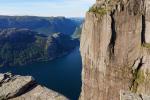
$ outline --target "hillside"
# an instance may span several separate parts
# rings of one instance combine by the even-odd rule
[[[58,33],[52,34],[48,36],[43,35],[33,31],[26,29],[21,29],[12,28],[8,29],[0,30],[0,62],[1,66],[6,66],[23,65],[25,64],[34,62],[39,61],[51,60],[55,58],[65,54],[74,48],[79,43],[75,40],[73,40],[67,35]]]
[[[82,31],[82,29],[83,25],[81,24],[80,26],[76,28],[75,32],[72,34],[72,38],[77,39],[81,40],[80,39]]]

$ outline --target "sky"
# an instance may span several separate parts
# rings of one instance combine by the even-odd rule
[[[74,17],[83,17],[85,16],[85,12],[93,5],[96,0],[0,0],[0,15],[9,15],[13,16],[16,15],[20,16],[24,15],[33,16],[44,16],[48,17],[53,16],[57,16]]]

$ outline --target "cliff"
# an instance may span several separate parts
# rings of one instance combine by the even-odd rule
[[[97,0],[95,4],[91,7],[87,13],[81,36],[81,47],[80,47],[82,58],[83,65],[82,78],[82,90],[80,99],[83,100],[136,100],[134,99],[123,99],[122,96],[124,93],[120,91],[130,91],[131,93],[135,93],[135,95],[146,96],[144,95],[150,96],[150,62],[150,36],[149,32],[150,24],[150,10],[149,6],[150,2],[147,0]]]
[[[7,99],[12,100],[69,100],[66,97],[52,90],[48,89],[47,88],[40,85],[36,83],[33,77],[29,76],[12,75],[11,73],[3,73],[5,74],[0,74],[0,100],[9,100]]]

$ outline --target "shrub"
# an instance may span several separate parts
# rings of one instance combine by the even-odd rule
[[[107,9],[105,8],[92,7],[89,9],[89,12],[97,13],[101,15],[105,15],[107,13]]]

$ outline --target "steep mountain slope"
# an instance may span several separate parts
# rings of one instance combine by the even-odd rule
[[[36,31],[39,33],[46,34],[54,33],[58,33],[58,32],[71,35],[75,30],[78,25],[79,27],[82,22],[82,20],[74,19],[76,18],[72,19],[71,19],[63,17],[44,17],[28,16],[0,16],[0,29],[11,28],[26,28],[31,30]]]
[[[76,28],[75,32],[73,33],[72,38],[77,39],[81,40],[80,39],[82,30],[82,25],[83,27],[82,23],[80,26]]]
[[[21,29],[12,28],[8,29],[0,30],[0,62],[1,66],[7,66],[22,65],[33,62],[37,61],[50,60],[60,56],[63,55],[71,50],[77,45],[77,41],[76,40],[72,40],[68,35],[57,33],[47,36],[39,34],[36,32],[25,29]]]
[[[133,100],[132,98],[128,99],[123,99],[122,96],[124,93],[120,91],[130,91],[138,95],[140,94],[141,99],[145,95],[150,95],[150,73],[150,46],[149,21],[150,15],[149,4],[150,2],[147,0],[97,0],[95,4],[89,10],[86,15],[85,23],[84,23],[82,32],[81,41],[81,52],[83,64],[82,79],[82,87],[81,100]]]

